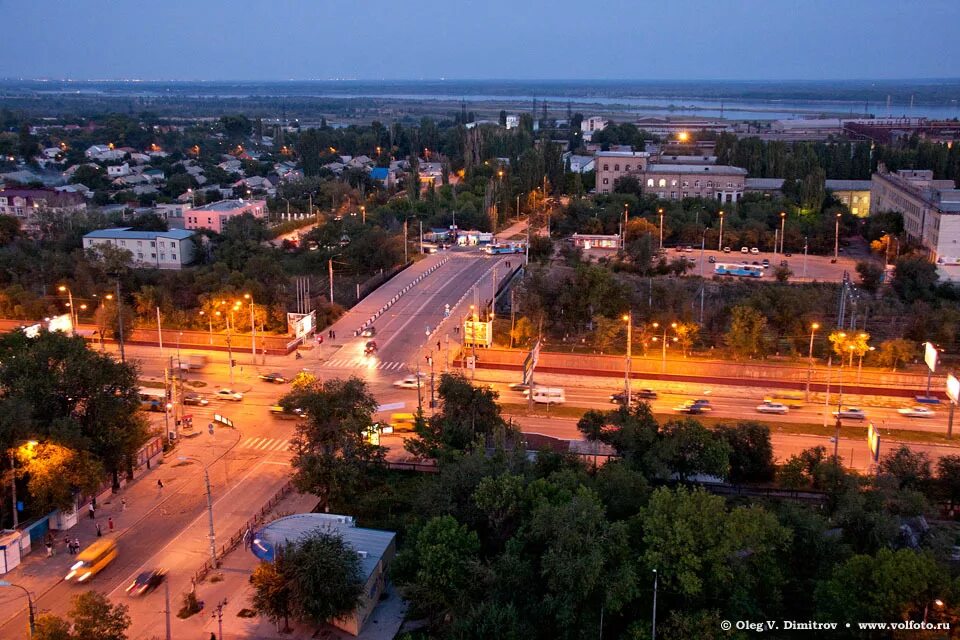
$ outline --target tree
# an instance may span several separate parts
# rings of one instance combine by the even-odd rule
[[[609,318],[602,316],[598,316],[593,320],[594,326],[594,344],[601,354],[612,346],[615,340],[623,334],[624,330],[623,322],[616,319]]]
[[[7,215],[0,215],[0,246],[8,245],[21,235],[21,227],[20,222],[16,217]]]
[[[685,358],[699,335],[700,327],[696,322],[681,322],[676,323],[673,328],[679,345]]]
[[[70,623],[62,618],[52,614],[40,614],[36,619],[35,631],[32,636],[33,640],[75,640],[70,631]]]
[[[835,354],[839,356],[842,365],[845,358],[850,358],[851,365],[853,356],[862,357],[870,350],[869,343],[870,335],[864,332],[854,333],[849,333],[839,330],[835,330],[827,337],[832,346]]]
[[[730,450],[727,443],[695,420],[670,421],[661,428],[662,436],[656,446],[656,456],[671,473],[675,474],[682,480],[701,474],[727,478],[730,466],[729,461]]]
[[[922,257],[904,256],[897,260],[895,264],[894,276],[892,282],[892,288],[903,301],[910,302],[920,299],[929,299],[933,297],[934,288],[939,278],[936,265]]]
[[[548,262],[552,256],[554,248],[552,240],[548,236],[535,235],[530,236],[529,253],[530,261]]]
[[[763,423],[751,422],[741,422],[733,426],[724,425],[717,428],[716,435],[726,442],[730,450],[730,479],[735,482],[767,482],[773,479],[775,471],[774,459],[769,428]]]
[[[923,491],[928,487],[932,480],[930,459],[928,455],[923,451],[914,452],[906,445],[901,445],[895,450],[888,452],[881,460],[879,466],[879,473],[892,475],[898,482],[900,488],[909,488]]]
[[[284,575],[288,575],[295,613],[300,617],[318,623],[342,616],[354,610],[360,603],[365,582],[358,553],[337,534],[318,531],[285,547]]]
[[[731,322],[730,327],[725,335],[725,342],[737,359],[764,355],[764,333],[767,322],[766,318],[756,309],[746,306],[736,306],[731,309]]]
[[[451,515],[432,517],[414,536],[411,544],[398,555],[395,568],[395,574],[405,596],[416,608],[437,620],[441,620],[447,615],[456,612],[472,599],[468,596],[476,589],[480,572],[480,543],[477,534],[458,522]]]
[[[948,500],[952,503],[956,503],[960,502],[960,456],[956,455],[947,455],[938,459],[936,466],[937,471],[936,476],[936,483],[938,492],[944,499]]]
[[[280,399],[280,405],[289,411],[300,410],[302,418],[297,427],[292,443],[294,454],[292,465],[294,470],[293,482],[301,491],[315,493],[320,499],[320,507],[327,509],[332,501],[350,497],[364,486],[370,470],[382,462],[385,449],[367,442],[366,434],[373,421],[372,416],[378,404],[362,380],[354,377],[347,380],[305,381]]]
[[[511,331],[511,338],[512,346],[522,347],[527,346],[530,341],[536,334],[534,326],[527,317],[523,316],[516,321],[514,328]]]
[[[877,358],[878,363],[882,366],[888,366],[895,372],[898,364],[906,363],[913,359],[917,350],[915,342],[900,338],[885,341],[880,343]]]
[[[79,640],[127,640],[126,631],[131,623],[127,605],[121,604],[113,605],[105,595],[95,591],[88,591],[73,597],[73,606],[69,613],[69,617],[73,620],[73,637]]]
[[[18,473],[28,478],[28,489],[35,508],[39,511],[48,511],[54,509],[69,509],[74,502],[76,494],[87,495],[94,495],[101,486],[105,473],[103,465],[85,450],[76,451],[54,443],[45,442],[32,446],[18,449]]]
[[[286,559],[285,554],[279,553],[273,562],[261,562],[254,571],[250,579],[254,592],[252,598],[252,606],[259,614],[267,617],[277,625],[280,631],[279,621],[283,619],[283,630],[289,629],[289,619],[294,608],[293,595],[291,584],[286,574],[287,570],[285,566]]]
[[[793,272],[788,266],[778,265],[773,271],[776,281],[780,283],[786,283],[793,274]]]
[[[883,266],[872,260],[864,260],[856,262],[856,270],[860,277],[862,286],[867,292],[875,293],[878,289],[881,283],[884,273]]]

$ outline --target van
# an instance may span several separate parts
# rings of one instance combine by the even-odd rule
[[[537,403],[546,404],[561,404],[565,402],[565,393],[562,388],[540,387],[536,387],[533,391],[532,400]]]
[[[415,416],[411,413],[395,413],[391,415],[389,424],[393,428],[393,432],[410,432],[414,430]]]
[[[64,577],[66,581],[84,582],[98,573],[113,561],[117,555],[117,545],[114,539],[100,538],[80,552],[75,563],[71,567],[71,571]]]

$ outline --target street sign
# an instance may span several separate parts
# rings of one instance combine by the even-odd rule
[[[867,443],[874,463],[878,462],[880,446],[880,435],[871,422],[868,427],[867,438]]]
[[[946,393],[953,403],[957,403],[960,402],[960,381],[952,374],[948,374],[946,382]]]
[[[476,368],[476,363],[475,356],[470,355],[472,356],[467,356],[466,361],[466,368],[472,370]]]
[[[925,348],[924,361],[931,372],[935,372],[938,361],[938,351],[932,343],[926,341]]]
[[[233,428],[234,426],[233,422],[228,418],[219,414],[215,414],[213,420],[225,426]]]

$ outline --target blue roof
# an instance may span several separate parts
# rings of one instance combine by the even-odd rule
[[[378,167],[370,170],[370,178],[378,180],[386,180],[389,176],[389,168]]]
[[[167,231],[139,231],[128,228],[110,228],[92,231],[84,236],[84,238],[99,239],[140,239],[155,240],[159,238],[175,240],[183,240],[192,237],[195,232],[191,230],[181,229],[171,229]]]

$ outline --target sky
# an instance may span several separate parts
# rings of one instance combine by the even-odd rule
[[[960,0],[417,0],[0,0],[0,20],[6,27],[0,43],[0,78],[192,80],[385,79],[634,79],[645,80],[908,79],[960,77]]]

